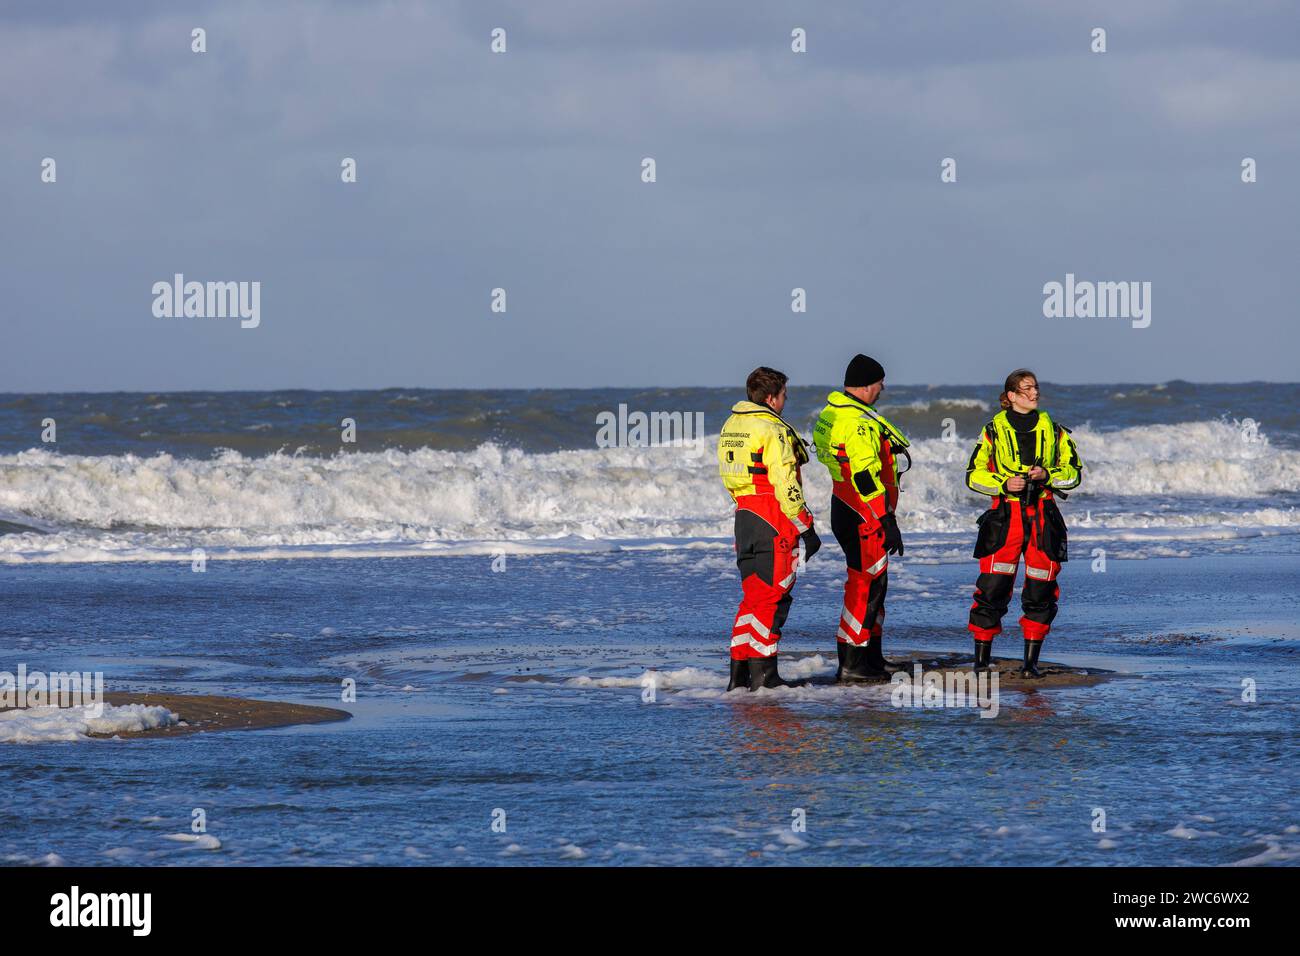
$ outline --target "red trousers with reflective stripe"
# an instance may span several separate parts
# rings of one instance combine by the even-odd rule
[[[1062,568],[1038,547],[1044,520],[1040,501],[1025,508],[1018,499],[1008,498],[1011,511],[1006,542],[994,553],[979,560],[980,571],[970,612],[968,628],[978,641],[991,641],[1001,630],[1001,619],[1008,609],[1022,553],[1025,560],[1025,577],[1022,592],[1022,616],[1019,622],[1026,640],[1041,640],[1046,637],[1056,613],[1059,589],[1056,578]]]
[[[795,566],[799,536],[798,529],[783,512],[775,495],[747,495],[736,499],[735,533],[737,564],[741,574],[743,595],[734,623],[730,651],[731,659],[740,660],[776,655],[782,627],[786,619],[792,599],[791,590],[795,581]]]
[[[878,519],[866,504],[850,489],[843,492],[837,482],[831,505],[832,530],[845,555],[847,572],[842,613],[837,632],[837,641],[855,645],[865,645],[871,639],[881,637],[885,612],[884,605],[888,582],[888,558],[884,545],[884,532]]]

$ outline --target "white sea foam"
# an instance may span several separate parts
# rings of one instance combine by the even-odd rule
[[[1272,865],[1294,861],[1300,858],[1300,845],[1293,843],[1284,846],[1280,839],[1271,835],[1267,835],[1258,839],[1257,843],[1263,843],[1266,849],[1249,857],[1228,864],[1226,865],[1244,867],[1249,866]]]
[[[219,839],[209,834],[176,833],[164,835],[164,839],[191,844],[194,848],[212,850],[221,849],[222,845]]]
[[[990,404],[979,399],[966,397],[952,397],[948,398],[919,399],[900,405],[892,405],[885,409],[887,414],[895,413],[901,409],[913,412],[925,412],[938,409],[949,408],[960,408],[986,410],[991,408]]]
[[[584,675],[571,678],[564,682],[565,686],[587,688],[646,688],[653,682],[656,690],[678,691],[725,688],[728,681],[727,675],[716,671],[688,666],[684,668],[673,670],[647,670],[637,676],[614,676],[594,678]],[[782,676],[791,679],[804,679],[828,673],[835,669],[835,665],[818,653],[810,656],[798,658],[782,658]]]
[[[121,706],[105,705],[100,717],[87,717],[83,708],[40,707],[0,711],[0,743],[36,743],[87,740],[90,734],[105,735],[139,732],[178,723],[179,717],[164,707],[133,704]]]
[[[598,688],[648,687],[652,682],[658,690],[678,690],[703,687],[726,687],[727,677],[716,672],[693,667],[687,667],[670,671],[658,671],[648,670],[637,676],[614,676],[595,678],[583,675],[566,680],[565,684],[572,687]]]
[[[74,456],[38,449],[0,457],[0,519],[38,530],[0,535],[0,562],[187,560],[197,547],[210,559],[567,552],[726,542],[731,532],[731,503],[718,481],[710,442],[704,454],[688,447],[610,448],[531,454],[487,444],[467,452],[430,450],[347,453],[328,458],[277,454],[251,459],[230,450],[205,460],[155,456]],[[1073,432],[1087,466],[1083,486],[1065,507],[1073,530],[1103,532],[1110,538],[1130,529],[1165,529],[1177,540],[1236,536],[1266,529],[1300,529],[1300,512],[1269,497],[1300,492],[1300,452],[1244,440],[1234,424],[1217,421],[1138,427],[1103,433],[1082,425]],[[914,467],[905,479],[899,519],[910,534],[969,534],[984,500],[963,487],[973,435],[954,443],[926,437],[913,442]],[[815,461],[804,469],[808,499],[823,517],[831,486],[827,471]]]
[[[1188,826],[1181,822],[1177,826],[1165,831],[1165,835],[1182,839],[1192,840],[1207,837],[1213,837],[1222,835],[1208,830],[1198,830]]]
[[[688,667],[671,670],[647,670],[637,675],[594,677],[582,675],[539,686],[588,689],[646,689],[653,683],[659,702],[664,704],[702,700],[725,701],[747,704],[773,697],[794,702],[817,704],[867,703],[888,704],[892,693],[891,683],[884,682],[855,685],[833,684],[810,684],[761,690],[754,694],[739,691],[727,692],[728,675],[715,669]],[[781,656],[780,675],[789,680],[805,680],[832,675],[837,667],[835,660],[819,654],[804,656]]]

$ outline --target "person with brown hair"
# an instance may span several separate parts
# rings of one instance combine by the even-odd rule
[[[1067,557],[1067,530],[1055,499],[1080,485],[1082,464],[1069,430],[1038,409],[1040,392],[1036,375],[1028,369],[1018,369],[1006,377],[999,399],[1002,410],[985,426],[970,457],[965,482],[972,491],[992,497],[992,506],[980,516],[974,556],[981,564],[967,626],[974,636],[976,670],[989,666],[993,638],[1001,631],[1001,621],[1009,605],[1021,555],[1026,559],[1020,623],[1024,638],[1023,678],[1041,677],[1037,667],[1041,646],[1057,613],[1059,595],[1058,574]]]
[[[790,685],[777,674],[777,652],[781,631],[788,614],[802,545],[805,560],[821,546],[802,491],[801,466],[810,460],[805,445],[795,428],[780,417],[787,399],[787,375],[769,367],[759,367],[747,379],[747,401],[737,402],[721,431],[718,448],[719,475],[735,503],[735,545],[744,594],[734,622],[730,650],[730,675],[728,691],[740,686],[752,690]]]

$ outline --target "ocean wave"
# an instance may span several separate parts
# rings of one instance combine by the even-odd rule
[[[209,458],[62,455],[42,448],[0,457],[0,518],[11,533],[0,535],[0,561],[88,561],[184,558],[197,547],[214,556],[320,556],[597,550],[613,542],[637,547],[657,542],[726,540],[731,530],[730,500],[716,478],[712,438],[701,447],[639,447],[532,453],[485,444],[470,451],[421,450],[341,453],[328,458],[280,453],[252,458],[227,449]],[[1162,528],[1195,536],[1210,528],[1300,528],[1300,513],[1272,497],[1300,491],[1300,451],[1272,447],[1263,435],[1248,443],[1231,421],[1133,427],[1104,433],[1084,426],[1073,431],[1086,465],[1083,486],[1066,506],[1072,524],[1107,529]],[[904,479],[899,518],[910,533],[968,533],[985,499],[966,490],[963,479],[973,435],[954,441],[920,439],[911,448],[915,466]],[[806,491],[814,512],[824,514],[831,479],[815,461],[805,468]]]
[[[995,406],[990,403],[976,398],[964,397],[952,397],[948,398],[918,399],[901,404],[895,404],[886,409],[891,414],[896,415],[903,411],[912,412],[925,412],[945,408],[970,409],[985,411],[992,410]]]

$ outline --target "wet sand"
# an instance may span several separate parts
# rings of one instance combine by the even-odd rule
[[[204,732],[232,730],[252,730],[295,725],[331,722],[349,719],[353,715],[340,709],[271,701],[263,701],[231,697],[146,693],[110,692],[104,694],[105,702],[117,706],[136,704],[165,707],[177,715],[182,723],[137,733],[89,736],[120,736],[132,738],[171,737]]]

